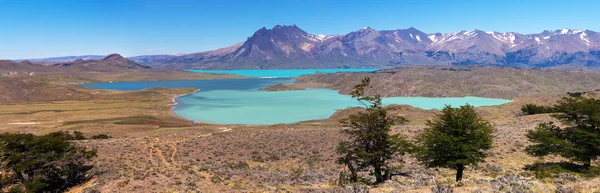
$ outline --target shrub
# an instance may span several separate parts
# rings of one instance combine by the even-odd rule
[[[83,136],[83,133],[78,131],[74,131],[73,134],[74,141],[75,140],[83,140],[87,139]]]
[[[18,192],[57,192],[65,190],[86,180],[86,173],[92,167],[86,164],[92,157],[96,156],[95,150],[89,151],[83,148],[77,146],[68,140],[74,138],[66,132],[56,132],[41,136],[36,136],[32,134],[4,134],[0,135],[0,165],[4,175],[0,184],[6,187],[12,187],[11,191]]]
[[[396,159],[408,152],[412,146],[409,142],[398,135],[390,135],[390,129],[398,120],[407,121],[403,118],[389,115],[383,106],[380,95],[370,96],[366,95],[364,89],[370,82],[370,78],[364,78],[361,83],[355,86],[351,96],[366,107],[365,111],[354,115],[350,115],[349,118],[340,121],[344,127],[342,131],[349,139],[338,144],[337,153],[342,156],[338,159],[338,163],[344,164],[348,167],[350,174],[350,181],[357,182],[357,172],[362,171],[368,171],[374,175],[376,179],[376,183],[380,183],[390,179],[393,173],[400,168],[396,167],[390,165],[391,160]]]
[[[49,136],[58,137],[62,138],[66,140],[84,140],[86,139],[83,134],[82,132],[77,131],[73,131],[73,134],[67,131],[57,131],[48,134]]]
[[[493,181],[492,182],[492,187],[495,192],[513,192],[517,193],[524,192],[532,192],[533,187],[532,183],[524,179],[520,178],[516,176],[503,176]]]
[[[431,191],[433,193],[453,193],[453,187],[448,184],[438,184],[432,188]]]
[[[98,134],[93,136],[92,135],[91,139],[108,139],[112,138],[111,136],[104,134]]]
[[[521,109],[522,113],[525,115],[531,115],[540,114],[553,113],[557,111],[553,108],[554,107],[540,105],[530,104],[525,104]]]
[[[553,107],[557,112],[551,116],[561,121],[562,125],[557,125],[552,122],[542,123],[534,130],[528,131],[527,138],[535,144],[526,147],[527,153],[533,156],[545,156],[551,154],[558,155],[578,162],[582,162],[585,168],[590,168],[591,162],[597,159],[600,155],[600,100],[592,98],[583,97],[583,93],[569,93],[569,97],[565,97],[558,101],[558,104]]]
[[[458,182],[462,180],[463,173],[465,166],[474,165],[478,163],[483,162],[487,155],[486,151],[492,148],[492,128],[491,124],[480,117],[475,111],[473,106],[467,105],[458,108],[454,108],[447,106],[442,109],[442,113],[437,115],[434,119],[427,122],[427,127],[418,139],[421,143],[417,150],[417,159],[427,167],[443,167],[457,170],[456,181]]]

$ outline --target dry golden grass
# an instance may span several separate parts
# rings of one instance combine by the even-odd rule
[[[86,100],[75,100],[40,102],[30,102],[6,104],[0,104],[0,132],[29,132],[39,134],[60,130],[79,130],[90,134],[107,133],[118,136],[134,134],[164,127],[185,127],[190,126],[190,121],[175,117],[170,114],[172,98],[178,95],[191,92],[195,89],[153,89],[134,92],[90,90],[92,97]]]
[[[112,135],[113,139],[77,141],[80,145],[98,150],[98,156],[94,161],[94,180],[73,189],[72,192],[98,190],[105,192],[348,192],[350,188],[337,186],[336,181],[342,167],[336,163],[335,147],[344,137],[340,132],[338,120],[357,110],[353,109],[340,111],[330,119],[308,121],[296,124],[264,126],[224,125],[200,124],[191,126],[189,121],[175,117],[170,112],[172,97],[191,92],[195,89],[154,89],[139,91],[106,91],[76,87],[63,84],[84,96],[76,99],[11,103],[0,103],[0,132],[28,132],[40,134],[61,130],[79,130],[87,136],[102,133]],[[507,192],[497,187],[515,182],[530,192],[552,192],[558,189],[592,192],[600,191],[600,178],[563,181],[559,179],[536,180],[532,173],[523,169],[526,165],[535,163],[538,159],[525,154],[523,150],[529,143],[524,134],[542,122],[552,120],[548,115],[516,116],[520,108],[525,103],[550,104],[561,95],[542,95],[518,98],[514,102],[499,106],[477,108],[478,112],[494,124],[494,145],[486,162],[476,167],[470,167],[466,169],[464,187],[454,187],[454,192]],[[454,178],[454,171],[446,169],[427,169],[417,163],[412,156],[404,156],[406,176],[396,176],[391,182],[367,188],[373,192],[429,192],[438,184],[451,183]],[[394,127],[392,132],[402,134],[411,139],[423,131],[423,123],[437,112],[418,109],[406,106],[390,106],[390,112],[410,119],[408,124]],[[70,82],[79,78],[52,78],[54,85]],[[543,161],[563,161],[559,158],[549,157]]]

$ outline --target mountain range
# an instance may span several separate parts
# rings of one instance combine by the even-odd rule
[[[180,55],[152,55],[129,57],[130,60],[155,68],[174,69],[280,69],[313,68],[346,68],[369,67],[384,68],[411,65],[468,65],[501,66],[523,68],[559,68],[600,70],[600,33],[588,30],[580,30],[566,29],[544,32],[537,34],[524,34],[513,32],[499,32],[475,30],[450,33],[426,33],[414,28],[391,30],[377,30],[367,27],[342,35],[334,35],[310,34],[295,25],[286,26],[276,25],[271,29],[261,28],[245,41],[228,47],[210,51]],[[44,58],[35,60],[43,62]],[[56,61],[57,57],[49,59]],[[88,58],[95,56],[84,56]]]
[[[123,57],[118,54],[111,54],[107,56],[103,56],[96,60],[88,59],[90,60],[76,59],[72,61],[60,62],[41,62],[38,59],[35,63],[28,60],[22,60],[17,62],[9,60],[0,60],[0,77],[10,77],[24,73],[39,72],[73,72],[77,71],[96,72],[110,72],[126,70],[141,69],[147,69],[151,67],[142,65]],[[56,61],[54,58],[48,61]]]

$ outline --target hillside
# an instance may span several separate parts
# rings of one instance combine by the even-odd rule
[[[403,67],[378,71],[374,73],[343,73],[307,75],[296,78],[297,82],[287,85],[275,85],[264,90],[292,90],[308,88],[329,88],[339,90],[343,94],[349,94],[353,86],[357,84],[362,77],[372,77],[372,86],[366,91],[371,94],[377,93],[383,96],[413,96],[436,97],[452,97],[473,96],[510,99],[518,97],[539,94],[561,94],[571,91],[580,91],[600,89],[600,73],[587,71],[545,70],[519,69],[494,67]]]
[[[412,65],[451,65],[460,66],[478,64],[476,65],[544,69],[577,69],[600,70],[600,33],[589,30],[576,30],[570,29],[548,30],[535,34],[525,34],[514,32],[501,32],[474,30],[449,33],[427,33],[414,28],[390,30],[377,30],[367,27],[341,35],[311,34],[294,25],[277,25],[270,29],[264,27],[258,30],[244,41],[230,46],[214,50],[187,54],[176,54],[148,55],[129,57],[132,61],[155,68],[168,69],[295,69],[318,68],[369,68],[373,67],[384,68]],[[33,59],[29,61],[71,64],[91,60],[100,60],[103,56],[91,55]]]
[[[204,74],[174,70],[170,70],[150,69],[146,66],[135,63],[117,54],[111,54],[99,60],[77,60],[72,62],[50,63],[43,64],[26,61],[15,62],[7,60],[0,60],[0,103],[8,103],[32,101],[82,100],[94,98],[97,91],[77,86],[79,84],[86,83],[120,81],[149,81],[172,80],[196,80],[209,79],[238,78],[241,76],[221,74]]]
[[[514,32],[499,32],[475,30],[450,33],[426,33],[414,28],[391,30],[377,30],[367,27],[342,35],[311,34],[294,25],[288,26],[275,25],[272,29],[262,28],[257,31],[244,42],[228,47],[212,51],[188,54],[179,56],[171,55],[154,55],[131,57],[131,60],[156,68],[179,69],[289,69],[306,68],[393,67],[411,65],[482,65],[529,68],[556,68],[600,70],[600,33],[588,30],[577,30],[567,29],[547,31],[537,34],[522,34]]]
[[[87,60],[79,59],[69,62],[62,62],[50,65],[51,67],[60,68],[68,68],[80,70],[97,71],[108,71],[130,69],[137,69],[150,68],[150,67],[142,65],[127,59],[118,54],[111,54],[99,60]]]

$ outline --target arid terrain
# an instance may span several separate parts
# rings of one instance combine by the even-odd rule
[[[372,73],[350,74],[346,73],[306,75],[296,78],[297,82],[286,85],[274,85],[264,90],[293,90],[309,88],[328,88],[339,90],[343,94],[349,94],[353,86],[357,84],[362,77],[370,77],[372,81],[372,87],[366,91],[371,94],[379,94],[383,96],[412,96],[435,97],[452,97],[473,96],[510,99],[538,94],[559,94],[576,91],[600,89],[600,73],[589,71],[545,70],[506,68],[501,67],[455,66],[429,67],[419,66],[415,67],[404,67],[382,70]]]
[[[99,150],[99,157],[95,160],[94,179],[84,187],[107,192],[118,190],[128,192],[318,192],[351,192],[353,188],[337,186],[336,181],[343,167],[335,162],[337,157],[335,150],[338,142],[344,138],[340,133],[340,126],[335,126],[333,120],[323,120],[287,125],[261,126],[226,125],[199,125],[187,127],[159,128],[140,136],[117,137],[113,139],[80,141],[81,145]],[[553,119],[546,115],[516,116],[521,104],[532,102],[539,104],[547,103],[559,96],[548,96],[543,98],[519,98],[515,102],[496,107],[477,108],[478,112],[491,121],[494,126],[494,147],[486,161],[477,167],[468,168],[463,186],[453,188],[457,192],[504,192],[510,190],[528,190],[525,192],[544,192],[562,190],[575,190],[579,192],[594,192],[600,190],[600,178],[587,179],[568,175],[560,177],[537,180],[531,171],[523,170],[528,165],[541,161],[522,152],[529,143],[525,137],[526,132],[541,123]],[[428,192],[438,184],[452,183],[454,176],[454,171],[445,169],[427,169],[416,163],[412,156],[404,156],[405,166],[401,171],[405,173],[382,185],[365,187],[374,192]],[[430,118],[436,111],[426,111],[404,106],[391,107],[393,112],[406,117],[412,122],[394,127],[393,132],[412,138],[423,130],[423,121]],[[554,157],[548,157],[542,161],[548,162],[564,160]]]
[[[403,174],[381,185],[373,186],[337,186],[337,180],[343,167],[337,164],[336,146],[344,137],[340,132],[339,120],[361,109],[353,108],[340,110],[329,119],[308,121],[294,124],[265,126],[194,124],[171,113],[173,97],[192,92],[198,88],[180,89],[150,89],[139,91],[110,91],[80,87],[75,84],[86,82],[234,78],[228,75],[203,75],[179,71],[156,71],[148,69],[130,69],[108,73],[93,71],[87,72],[31,71],[0,78],[0,102],[0,131],[43,134],[55,131],[81,131],[84,135],[107,134],[114,138],[76,141],[79,145],[98,150],[98,157],[94,158],[90,181],[74,188],[70,192],[195,192],[350,192],[360,189],[375,192],[429,192],[442,184],[451,184],[454,178],[454,171],[445,169],[427,169],[416,163],[414,157],[404,156]],[[374,88],[399,87],[382,94],[390,96],[416,95],[446,89],[446,94],[430,94],[430,96],[475,96],[513,98],[513,102],[501,106],[475,108],[477,112],[494,125],[494,147],[485,163],[466,169],[464,186],[454,187],[454,192],[600,192],[600,179],[579,177],[568,174],[538,180],[532,171],[524,170],[526,166],[540,161],[549,162],[565,161],[554,156],[540,160],[524,153],[524,147],[529,144],[524,134],[539,123],[553,120],[547,115],[520,116],[520,107],[528,103],[549,105],[563,96],[565,91],[591,91],[600,77],[591,72],[540,71],[486,68],[480,70],[486,73],[500,73],[494,78],[507,77],[492,88],[466,92],[460,87],[451,85],[452,78],[446,84],[424,83],[431,77],[445,75],[436,79],[455,77],[457,71],[423,68],[410,68],[407,74],[414,74],[411,81],[423,76],[423,83],[411,84],[412,93],[400,92],[407,88],[397,78],[399,74],[381,72],[354,74],[312,75],[300,77],[298,85],[318,80],[341,79],[336,83],[327,82],[327,88],[341,89],[341,93],[347,93],[347,87],[361,75],[373,76],[375,81]],[[412,139],[423,130],[425,122],[438,112],[399,105],[393,105],[386,108],[393,114],[406,117],[411,122],[393,127],[393,131]],[[494,82],[472,77],[455,84],[491,86]],[[527,77],[528,73],[532,76],[529,82],[506,83],[518,77]],[[560,78],[577,77],[571,80]],[[441,72],[431,74],[432,70]]]

